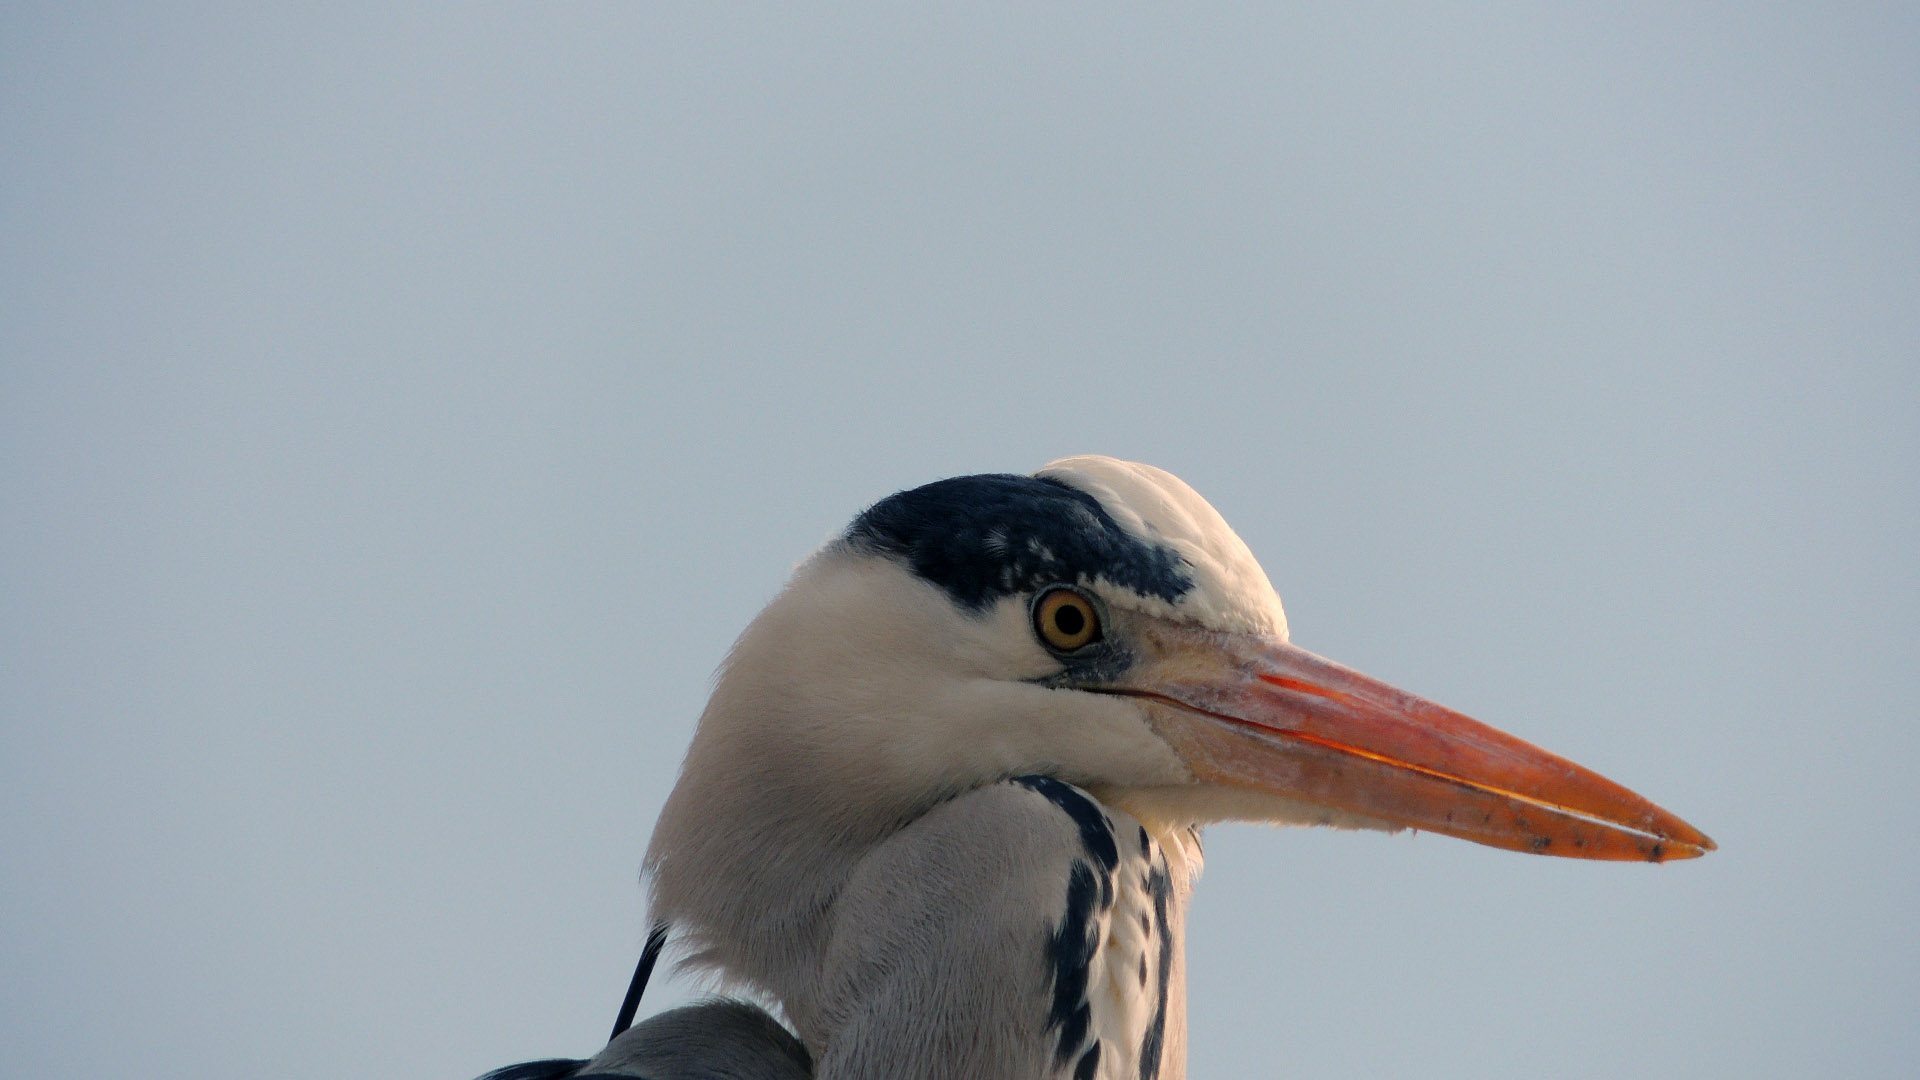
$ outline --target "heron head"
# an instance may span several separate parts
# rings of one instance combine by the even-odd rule
[[[743,635],[723,672],[688,764],[690,774],[702,756],[743,773],[743,782],[824,791],[905,818],[937,799],[1010,776],[1045,772],[1168,826],[1229,819],[1423,829],[1517,850],[1595,858],[1658,860],[1702,854],[1713,843],[1676,817],[1604,778],[1504,733],[1292,646],[1280,600],[1253,554],[1211,506],[1180,479],[1153,467],[1090,456],[1061,459],[1031,476],[991,475],[947,479],[887,497],[856,517],[845,533],[803,564],[785,590]]]

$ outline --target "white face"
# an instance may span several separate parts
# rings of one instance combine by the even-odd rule
[[[893,560],[829,548],[801,567],[788,589],[741,638],[708,717],[749,712],[778,727],[778,738],[873,797],[908,803],[936,800],[994,779],[1041,772],[1082,784],[1158,786],[1191,782],[1186,767],[1149,725],[1141,702],[1056,685],[1069,665],[1037,637],[1031,613],[1032,594],[1013,594],[971,613]]]
[[[1324,821],[1324,810],[1303,810],[1290,800],[1255,809],[1237,800],[1199,799],[1193,772],[1159,729],[1160,702],[1108,692],[1127,685],[1143,657],[1165,659],[1168,630],[1210,630],[1284,641],[1285,615],[1262,569],[1216,511],[1181,481],[1159,469],[1085,456],[1054,463],[1039,473],[1092,495],[1120,529],[1136,540],[1171,552],[1191,586],[1175,600],[1140,593],[1097,572],[1065,570],[971,610],[898,559],[833,544],[802,565],[787,589],[742,636],[708,719],[752,715],[756,735],[776,737],[826,781],[865,792],[868,799],[901,805],[933,800],[1007,776],[1041,772],[1110,794],[1135,793],[1130,802],[1154,819],[1205,820],[1229,816]],[[1036,606],[1054,587],[1067,587],[1087,605],[1099,639],[1075,650],[1048,644]]]

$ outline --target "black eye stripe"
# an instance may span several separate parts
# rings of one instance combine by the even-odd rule
[[[944,480],[888,497],[861,514],[847,530],[848,543],[903,560],[915,574],[945,590],[955,603],[976,614],[1007,596],[1024,595],[1063,583],[1098,578],[1143,595],[1175,603],[1192,589],[1191,567],[1169,547],[1134,535],[1118,524],[1097,498],[1057,480],[989,474]]]

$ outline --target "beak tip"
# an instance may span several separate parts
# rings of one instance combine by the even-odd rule
[[[1717,844],[1703,832],[1674,817],[1673,824],[1678,827],[1664,830],[1660,846],[1665,845],[1664,859],[1679,859],[1696,858],[1717,849]]]
[[[1652,842],[1644,849],[1647,861],[1656,863],[1697,858],[1717,849],[1717,844],[1710,838],[1696,831],[1684,838],[1668,837]]]

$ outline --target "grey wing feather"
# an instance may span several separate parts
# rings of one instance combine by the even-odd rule
[[[805,1046],[773,1017],[750,1003],[722,999],[670,1010],[652,1017],[619,1036],[589,1062],[583,1071],[622,1077],[644,1077],[648,1080],[810,1080],[813,1074],[811,1059]]]
[[[544,1059],[503,1067],[483,1075],[477,1080],[573,1080],[578,1077],[578,1071],[586,1062],[580,1059]]]
[[[747,1002],[716,1000],[659,1013],[624,1032],[590,1060],[554,1059],[530,1062],[493,1071],[478,1080],[812,1080],[812,1064],[805,1046],[766,1012]]]

